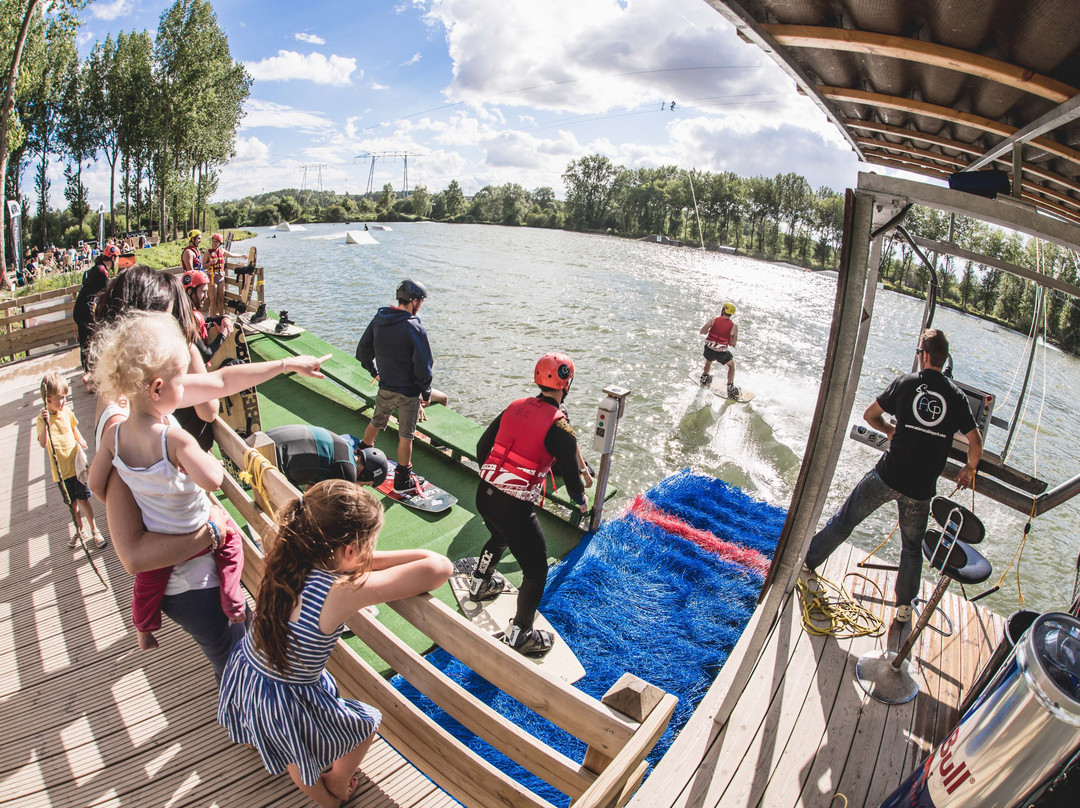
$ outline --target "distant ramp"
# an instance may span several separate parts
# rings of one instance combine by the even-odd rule
[[[348,244],[379,244],[368,231],[360,230],[348,230],[345,234],[345,242]]]

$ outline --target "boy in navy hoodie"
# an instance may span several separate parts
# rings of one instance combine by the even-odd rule
[[[381,307],[366,329],[357,346],[356,357],[367,371],[379,382],[375,411],[364,433],[362,449],[373,446],[378,432],[385,428],[391,414],[396,408],[399,431],[397,460],[394,482],[394,493],[411,495],[424,483],[423,478],[413,473],[411,462],[413,440],[417,423],[425,418],[422,408],[431,403],[447,404],[446,394],[432,388],[434,360],[426,332],[417,314],[427,296],[427,289],[418,282],[406,279],[397,287],[395,307]]]

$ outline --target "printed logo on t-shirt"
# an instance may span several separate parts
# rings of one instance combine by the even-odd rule
[[[938,393],[928,389],[927,385],[923,384],[917,388],[912,404],[913,415],[919,423],[926,427],[935,427],[944,419],[946,412],[946,406],[944,397]]]

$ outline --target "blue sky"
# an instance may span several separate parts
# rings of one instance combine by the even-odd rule
[[[355,193],[366,191],[371,160],[355,159],[364,152],[408,152],[408,182],[437,192],[455,178],[469,195],[485,185],[516,182],[528,189],[550,186],[563,197],[562,173],[573,159],[598,152],[629,168],[669,165],[750,175],[797,171],[815,187],[828,185],[839,190],[854,184],[858,159],[822,114],[760,50],[739,40],[731,26],[703,0],[329,0],[219,0],[213,4],[234,59],[244,63],[254,79],[232,162],[222,170],[217,200],[302,185]],[[147,0],[97,0],[85,9],[80,39],[83,56],[95,41],[122,30],[156,30],[159,16],[170,3]],[[386,157],[375,161],[374,188],[403,185],[403,160]],[[107,201],[108,169],[102,160],[86,176],[93,202]],[[62,192],[61,168],[55,166],[54,197]]]

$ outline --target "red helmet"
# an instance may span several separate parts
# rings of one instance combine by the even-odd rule
[[[535,382],[538,386],[551,389],[569,390],[575,373],[574,363],[568,355],[556,352],[547,354],[540,358],[535,366],[534,377]]]
[[[209,284],[210,280],[206,273],[201,270],[194,270],[183,274],[182,280],[183,286],[185,290],[190,290],[204,284]]]
[[[104,248],[103,255],[107,258],[114,258],[120,256],[120,249],[114,244],[110,244]]]
[[[212,236],[211,240],[214,241],[221,242],[225,241],[221,233],[215,232]]]

